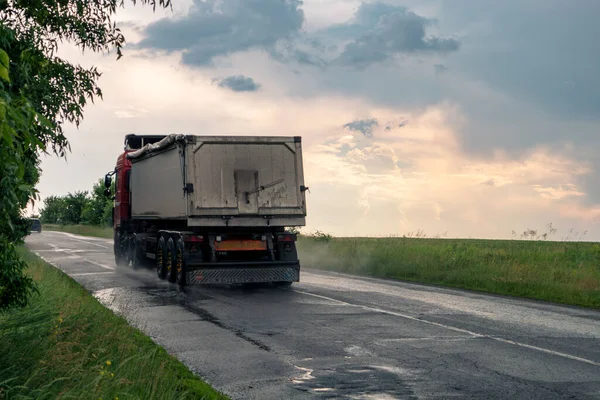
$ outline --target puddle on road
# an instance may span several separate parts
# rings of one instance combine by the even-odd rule
[[[240,338],[268,352],[272,350],[264,343],[247,335],[242,330],[226,324],[199,305],[204,300],[212,298],[195,290],[188,294],[178,287],[153,285],[134,288],[118,287],[94,291],[93,296],[99,300],[104,306],[127,319],[131,323],[138,327],[145,327],[147,322],[144,318],[138,315],[137,311],[141,308],[148,308],[164,306],[180,306],[183,312],[193,313],[200,320],[208,322],[233,333]]]
[[[292,365],[296,368],[304,373],[300,376],[292,379],[291,381],[296,384],[301,384],[308,380],[315,379],[312,375],[313,370],[308,368],[298,367],[300,366]],[[323,390],[325,388],[318,388],[319,390]]]
[[[185,295],[169,288],[158,288],[154,287],[150,288],[144,287],[134,288],[118,287],[97,290],[91,294],[106,307],[119,314],[127,316],[135,314],[135,310],[145,307],[175,305],[180,303],[180,297]]]
[[[362,347],[356,345],[352,345],[344,349],[347,353],[353,356],[373,357],[375,355],[370,351]]]
[[[361,400],[397,400],[400,398],[392,396],[388,394],[366,394],[368,395],[353,396],[349,397],[352,399]]]
[[[116,297],[116,292],[118,288],[107,288],[109,289],[105,289],[99,290],[91,294],[97,299],[101,303],[106,306],[111,305]]]
[[[311,368],[292,365],[302,373],[291,379],[295,389],[310,393],[316,398],[341,398],[375,400],[408,399],[413,399],[417,398],[411,386],[414,380],[414,374],[407,370],[393,366],[345,363],[321,368]]]

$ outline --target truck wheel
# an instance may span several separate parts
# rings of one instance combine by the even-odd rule
[[[122,243],[121,235],[118,231],[116,233],[115,231],[114,242],[114,250],[115,262],[117,266],[124,267],[128,265],[129,261],[126,257],[123,251],[121,241]]]
[[[166,249],[165,263],[166,269],[166,279],[170,282],[174,283],[176,280],[176,268],[175,266],[176,262],[175,255],[176,251],[175,247],[175,243],[172,238],[169,238],[167,242]]]
[[[166,269],[165,265],[166,257],[165,258],[166,250],[166,242],[163,235],[158,240],[156,252],[156,261],[157,275],[161,280],[165,279],[166,275]]]
[[[176,281],[179,286],[183,287],[186,283],[187,271],[185,255],[185,246],[184,242],[181,238],[177,240],[175,251],[175,255]]]
[[[142,266],[143,262],[143,258],[140,244],[136,237],[133,238],[132,247],[131,264],[133,269],[137,269]]]

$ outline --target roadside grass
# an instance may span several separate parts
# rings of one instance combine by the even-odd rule
[[[336,238],[319,232],[309,236],[301,236],[298,243],[299,254],[302,265],[312,268],[360,275],[426,283],[498,294],[509,295],[600,309],[600,245],[588,242],[556,242],[540,240],[490,240],[468,239],[436,239],[407,237],[389,238]]]
[[[221,399],[227,399],[190,372],[185,366],[146,336],[106,308],[77,283],[62,272],[46,263],[28,250],[21,248],[20,253],[29,265],[28,273],[36,280],[39,291],[26,308],[14,310],[0,315],[0,399]]]
[[[101,227],[85,225],[63,225],[47,224],[43,224],[42,230],[54,231],[58,231],[82,235],[95,237],[112,239],[114,234],[112,227]]]

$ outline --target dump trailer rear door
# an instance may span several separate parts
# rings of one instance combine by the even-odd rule
[[[197,137],[195,144],[189,144],[187,154],[188,182],[193,179],[194,190],[190,198],[189,215],[194,218],[223,216],[258,217],[299,218],[303,219],[306,215],[303,174],[301,144],[299,140],[292,137]]]

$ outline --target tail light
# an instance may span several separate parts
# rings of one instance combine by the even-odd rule
[[[184,235],[184,241],[187,242],[197,243],[201,243],[205,241],[205,238],[201,235]]]
[[[280,242],[295,242],[297,239],[297,235],[293,234],[281,234],[277,235],[277,241]]]

